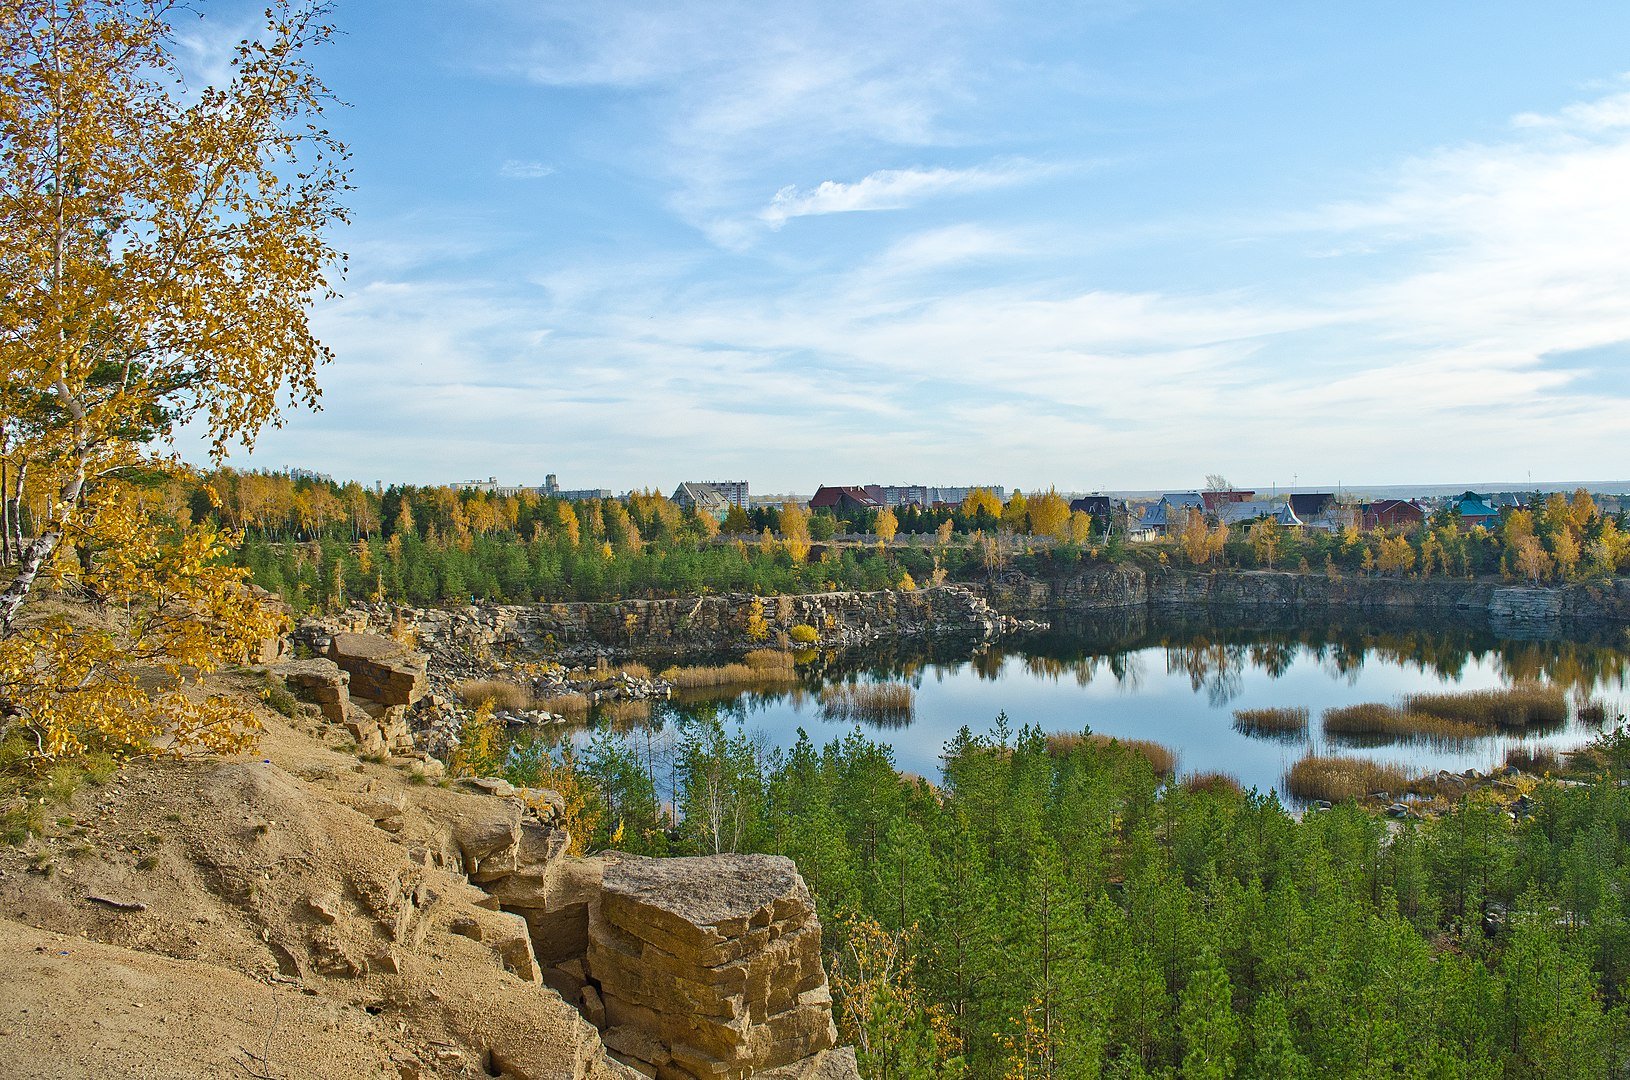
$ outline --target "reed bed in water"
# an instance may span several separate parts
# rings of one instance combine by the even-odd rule
[[[1394,796],[1403,793],[1411,783],[1411,775],[1399,765],[1365,759],[1334,756],[1310,755],[1294,763],[1285,775],[1285,788],[1292,796],[1307,802],[1322,800],[1337,803],[1379,792]]]
[[[1380,703],[1367,703],[1327,709],[1323,714],[1323,727],[1327,737],[1370,738],[1385,740],[1417,739],[1464,740],[1487,734],[1490,729],[1462,720],[1402,709]]]
[[[1567,717],[1567,697],[1561,688],[1535,683],[1525,683],[1505,688],[1455,693],[1412,694],[1404,699],[1403,706],[1406,712],[1426,714],[1479,727],[1485,731],[1496,729],[1519,730],[1531,727],[1553,727],[1562,725]]]
[[[743,662],[712,666],[671,667],[661,672],[661,677],[679,689],[691,689],[734,686],[796,683],[798,679],[794,658],[790,652],[765,649],[749,652]]]
[[[1168,748],[1150,740],[1128,739],[1117,739],[1107,735],[1096,733],[1087,734],[1060,732],[1047,736],[1047,749],[1056,756],[1065,756],[1084,746],[1103,748],[1116,747],[1146,759],[1156,775],[1169,777],[1174,774],[1176,766],[1176,754]]]
[[[599,705],[596,712],[599,719],[614,725],[624,725],[649,720],[652,712],[651,701],[643,699],[606,701]]]
[[[1560,771],[1561,761],[1556,751],[1548,747],[1533,747],[1518,745],[1508,750],[1503,762],[1508,766],[1514,767],[1525,773],[1542,774]]]
[[[536,709],[576,719],[580,719],[587,716],[590,706],[589,698],[584,694],[577,691],[540,698],[536,702]]]
[[[1179,785],[1183,790],[1191,794],[1227,794],[1238,795],[1243,794],[1243,788],[1236,779],[1226,774],[1214,772],[1188,774],[1180,778]]]
[[[1255,709],[1243,709],[1234,711],[1234,727],[1243,734],[1283,737],[1304,735],[1309,727],[1310,711],[1307,707],[1274,707]]]
[[[531,707],[532,697],[528,688],[516,682],[500,679],[463,680],[454,686],[454,691],[462,703],[469,708],[476,708],[485,703],[490,703],[496,711],[518,712]]]
[[[821,688],[820,701],[826,718],[832,720],[895,724],[910,722],[914,712],[914,691],[908,684],[889,683],[885,684],[840,684]]]

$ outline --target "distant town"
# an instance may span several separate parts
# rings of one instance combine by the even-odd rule
[[[1146,492],[1063,492],[1071,513],[1088,513],[1104,532],[1119,532],[1128,540],[1153,540],[1173,534],[1194,510],[1214,525],[1248,525],[1265,518],[1282,527],[1326,531],[1410,528],[1445,509],[1461,528],[1494,525],[1504,511],[1540,505],[1553,493],[1568,495],[1586,489],[1603,514],[1618,515],[1630,510],[1630,481],[1565,483],[1498,490],[1435,486],[1402,486],[1347,490],[1271,489],[1267,491],[1239,488],[1214,475],[1205,487],[1184,491]],[[753,494],[747,480],[682,481],[668,497],[679,507],[725,519],[732,507],[745,511],[790,505],[840,515],[879,510],[948,510],[964,506],[975,493],[987,493],[999,503],[1009,502],[1006,487],[995,484],[944,486],[913,484],[821,485],[807,498],[797,493]],[[634,493],[602,488],[560,488],[556,474],[547,474],[542,485],[504,485],[495,477],[451,483],[452,489],[508,497],[527,493],[568,501],[627,499]]]

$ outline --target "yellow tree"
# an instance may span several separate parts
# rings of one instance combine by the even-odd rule
[[[1052,488],[1031,500],[1028,509],[1030,530],[1034,535],[1067,539],[1070,516],[1069,503]]]
[[[1024,532],[1028,525],[1029,502],[1022,491],[1016,491],[1001,512],[1001,525],[1007,531],[1015,534]]]
[[[993,519],[999,519],[1002,513],[1002,503],[991,490],[984,488],[974,488],[966,496],[959,509],[965,519],[971,520],[983,513]]]
[[[1211,556],[1211,541],[1203,513],[1196,507],[1172,510],[1173,518],[1169,525],[1176,525],[1179,546],[1190,564],[1197,566],[1208,562]]]
[[[887,545],[892,542],[898,531],[898,518],[892,509],[887,506],[878,511],[875,517],[873,529],[879,540],[880,545]]]
[[[786,502],[781,508],[778,518],[778,526],[785,549],[795,564],[803,564],[810,551],[809,515],[805,509],[792,502]]]
[[[1254,522],[1247,530],[1248,539],[1251,545],[1258,564],[1267,568],[1272,568],[1280,540],[1278,523],[1274,518],[1265,516]]]
[[[329,355],[309,331],[308,303],[330,292],[331,227],[344,219],[345,150],[320,124],[328,92],[308,63],[308,50],[331,36],[320,7],[273,2],[263,35],[238,44],[222,85],[187,85],[177,64],[170,18],[188,16],[185,6],[165,0],[10,0],[0,7],[0,413],[12,436],[8,449],[43,496],[44,512],[0,601],[0,691],[16,729],[30,733],[44,754],[70,753],[94,739],[125,749],[148,747],[165,704],[179,743],[206,741],[238,719],[223,701],[195,704],[178,684],[243,655],[271,623],[237,571],[223,567],[225,539],[204,526],[161,533],[129,492],[130,480],[178,465],[153,452],[182,423],[207,432],[216,457],[278,420],[284,405],[316,405],[315,370]],[[94,629],[26,614],[36,583],[74,580],[117,602],[118,621]],[[132,665],[179,657],[153,706],[138,701]]]

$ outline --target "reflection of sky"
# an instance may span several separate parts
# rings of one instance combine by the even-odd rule
[[[1324,746],[1319,721],[1323,709],[1369,702],[1391,702],[1416,691],[1491,689],[1505,684],[1496,656],[1468,657],[1456,678],[1447,678],[1411,662],[1400,664],[1373,652],[1346,669],[1302,646],[1274,657],[1278,678],[1256,663],[1251,649],[1230,646],[1222,675],[1214,664],[1197,678],[1165,648],[1143,648],[1100,663],[1086,682],[1072,670],[1042,674],[1017,654],[983,658],[984,678],[968,663],[934,665],[917,673],[915,718],[907,728],[869,728],[868,737],[893,745],[898,769],[937,779],[941,749],[964,725],[976,733],[988,732],[997,713],[1005,710],[1013,730],[1030,723],[1050,732],[1091,730],[1112,736],[1153,740],[1177,752],[1180,772],[1220,771],[1262,790],[1280,787],[1284,771],[1309,748],[1399,762],[1420,770],[1491,768],[1518,742],[1564,749],[1586,742],[1593,732],[1573,723],[1556,734],[1525,740],[1494,736],[1454,749],[1411,742],[1372,748]],[[747,695],[720,711],[780,746],[791,746],[801,725],[818,745],[843,736],[853,725],[824,721],[815,695]],[[1305,705],[1312,712],[1309,741],[1287,742],[1243,735],[1233,729],[1234,710]],[[1626,687],[1616,680],[1599,688],[1615,706]]]

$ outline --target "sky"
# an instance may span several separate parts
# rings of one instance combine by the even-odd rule
[[[1630,5],[1589,2],[1077,0],[1071,3],[610,0],[339,0],[340,37],[314,60],[341,100],[329,119],[353,151],[352,223],[333,238],[351,258],[340,298],[313,306],[312,326],[332,351],[320,413],[296,413],[227,463],[240,468],[304,467],[347,480],[438,483],[495,476],[503,483],[670,490],[682,480],[747,479],[755,492],[811,491],[820,483],[984,484],[1083,491],[1198,487],[1210,473],[1265,487],[1624,477],[1630,374]],[[202,78],[218,72],[231,42],[255,29],[253,5],[209,3],[181,29],[185,63]],[[178,449],[201,461],[203,444],[183,434]]]

